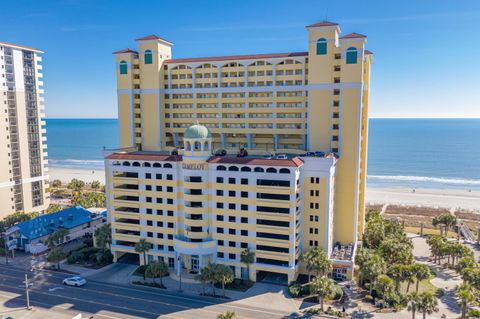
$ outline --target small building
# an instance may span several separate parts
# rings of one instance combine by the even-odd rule
[[[104,224],[107,220],[105,212],[96,214],[79,206],[68,208],[55,213],[42,215],[30,220],[19,223],[6,231],[6,236],[8,236],[8,248],[22,250],[36,254],[44,252],[47,248],[45,243],[50,235],[61,229],[66,229],[70,232],[65,238],[66,243],[67,242],[78,238],[92,236],[96,229]]]

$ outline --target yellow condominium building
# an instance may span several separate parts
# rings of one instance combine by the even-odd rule
[[[350,278],[357,241],[363,231],[368,123],[368,105],[371,53],[365,49],[367,38],[355,32],[342,37],[337,23],[321,22],[308,26],[308,52],[172,59],[172,43],[154,35],[138,39],[138,50],[127,49],[116,52],[118,105],[121,149],[106,152],[107,200],[112,223],[113,239],[112,250],[116,259],[126,254],[135,254],[134,244],[144,237],[151,245],[148,255],[150,260],[161,258],[177,271],[195,272],[209,261],[231,265],[237,277],[257,280],[270,273],[278,274],[291,281],[305,271],[300,258],[303,253],[315,247],[323,247],[334,263],[333,277]],[[255,262],[248,268],[240,261],[240,253],[247,248],[255,252]]]
[[[0,219],[16,211],[41,212],[49,206],[49,196],[47,192],[46,145],[43,98],[42,64],[41,51],[32,48],[1,42],[0,43],[0,144],[2,148],[0,155]]]

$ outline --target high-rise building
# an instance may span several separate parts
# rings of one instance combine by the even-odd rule
[[[125,253],[135,253],[133,246],[142,237],[152,245],[148,253],[150,259],[162,258],[178,271],[183,267],[193,272],[210,260],[232,266],[237,276],[246,276],[246,266],[240,260],[241,251],[246,248],[255,252],[256,259],[248,275],[255,280],[259,273],[272,272],[286,275],[290,280],[305,271],[300,255],[314,247],[323,247],[334,263],[334,277],[350,277],[357,240],[363,231],[368,125],[368,105],[371,53],[365,49],[367,37],[353,32],[341,38],[338,23],[321,22],[307,26],[309,51],[299,52],[194,58],[172,58],[172,42],[153,35],[137,39],[138,50],[127,49],[116,52],[118,106],[121,148],[106,155],[108,207],[112,221],[113,237],[112,251],[117,259]]]
[[[45,127],[43,108],[42,69],[40,51],[36,49],[23,46],[0,42],[0,143],[3,147],[0,153],[0,218],[17,211],[38,212],[44,211],[49,206],[49,195],[47,191],[46,146]]]

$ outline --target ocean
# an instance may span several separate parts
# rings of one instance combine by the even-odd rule
[[[370,119],[368,162],[368,187],[448,188],[480,190],[480,119]],[[103,169],[102,148],[118,148],[118,121],[114,119],[47,119],[47,134],[48,158],[50,167],[94,169]]]

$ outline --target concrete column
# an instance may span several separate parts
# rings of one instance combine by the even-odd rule
[[[278,134],[274,134],[274,150],[276,151],[278,148]]]
[[[247,142],[247,147],[248,149],[252,149],[252,134],[246,134]]]
[[[180,276],[181,268],[181,257],[179,253],[175,253],[176,264],[177,276]]]
[[[244,87],[247,87],[248,83],[248,65],[245,65],[244,68]]]
[[[223,133],[220,134],[221,140],[221,144],[223,149],[226,149],[226,141],[225,134]]]
[[[203,255],[199,255],[199,265],[198,263],[199,270],[202,269],[203,265]]]

